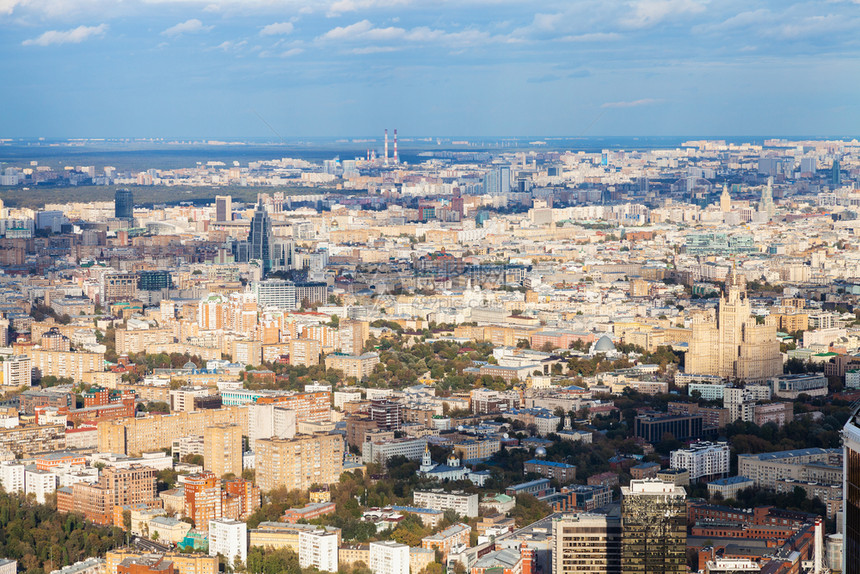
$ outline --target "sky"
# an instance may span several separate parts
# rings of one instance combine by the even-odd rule
[[[860,0],[791,1],[787,0],[377,0],[0,0],[0,138],[37,137],[280,138],[378,136],[386,127],[404,136],[820,136],[849,137],[860,133]]]

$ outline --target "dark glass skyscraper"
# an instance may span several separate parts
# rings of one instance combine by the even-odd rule
[[[133,195],[131,191],[127,189],[118,189],[115,193],[115,218],[133,220]]]
[[[257,259],[262,261],[264,277],[272,269],[271,222],[267,212],[261,202],[257,204],[250,226],[250,231],[248,240],[249,246],[249,260]]]
[[[682,487],[656,480],[631,480],[629,487],[622,487],[622,519],[621,568],[622,574],[683,574],[687,573],[686,556],[686,492]]]
[[[842,432],[843,446],[843,505],[844,519],[843,542],[843,574],[860,574],[860,409],[853,412],[851,417],[845,425]]]

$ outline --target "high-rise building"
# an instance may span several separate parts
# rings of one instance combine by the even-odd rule
[[[552,520],[552,563],[553,567],[552,574],[621,574],[621,540],[622,534],[620,510],[616,504],[605,513],[566,514]]]
[[[299,563],[301,568],[315,567],[323,572],[338,572],[338,533],[321,528],[313,531],[300,531],[298,535],[299,541]]]
[[[228,195],[229,196],[216,196],[215,222],[227,222],[232,220],[232,197]]]
[[[151,467],[133,465],[127,468],[108,467],[103,470],[97,484],[77,483],[72,486],[71,510],[82,513],[88,520],[100,524],[112,524],[114,520],[113,513],[114,507],[128,505],[156,505],[156,470]]]
[[[197,528],[205,528],[209,521],[222,517],[222,503],[221,484],[219,479],[213,472],[205,472],[194,475],[188,476],[184,484],[185,504],[185,515],[191,518]]]
[[[731,211],[731,196],[728,189],[728,185],[724,185],[722,193],[720,197],[720,212],[727,213]]]
[[[409,557],[410,546],[389,540],[385,541],[371,542],[369,546],[370,550],[370,560],[369,567],[374,574],[409,574],[409,568],[410,564]]]
[[[844,517],[842,570],[844,574],[860,574],[860,494],[860,439],[860,409],[856,409],[845,425],[842,432],[843,442],[843,509]]]
[[[244,564],[247,560],[247,554],[248,540],[246,523],[232,519],[221,518],[208,521],[209,537],[209,555],[214,556],[223,555],[231,567],[240,562]]]
[[[264,276],[272,269],[271,221],[265,208],[261,201],[257,206],[250,224],[250,232],[248,237],[249,249],[249,260],[260,260],[262,263]]]
[[[256,480],[262,491],[267,492],[275,488],[283,486],[290,490],[307,490],[313,485],[333,484],[338,481],[343,468],[344,441],[341,435],[319,433],[312,435],[298,435],[292,439],[269,438],[256,441]]]
[[[115,218],[120,219],[133,220],[133,193],[128,189],[118,189],[115,193]]]
[[[3,377],[0,385],[10,387],[30,387],[32,371],[30,358],[25,355],[14,355],[5,359],[2,367]]]
[[[371,402],[370,412],[371,418],[376,424],[377,428],[390,431],[399,431],[401,424],[401,404],[383,399],[376,399]]]
[[[767,184],[763,190],[762,193],[759,205],[759,211],[766,212],[771,219],[775,212],[775,208],[772,191],[773,177],[769,177]]]
[[[630,485],[622,488],[622,516],[621,573],[626,574],[683,574],[687,572],[686,557],[686,493],[683,487],[657,480],[631,480]]]
[[[738,379],[748,382],[762,382],[783,372],[782,360],[776,333],[776,321],[770,317],[766,318],[764,324],[759,324],[751,315],[751,303],[747,296],[745,279],[733,269],[726,277],[726,293],[720,299],[716,322],[697,320],[693,325],[685,371],[692,374],[714,375],[730,379]]]
[[[831,185],[835,188],[841,186],[841,172],[840,161],[838,158],[834,158],[831,170]]]
[[[226,423],[207,426],[204,431],[204,468],[219,478],[228,473],[237,476],[241,476],[242,470],[242,427],[237,424]]]

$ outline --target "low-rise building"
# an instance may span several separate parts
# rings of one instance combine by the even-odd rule
[[[447,510],[452,510],[461,516],[474,517],[478,516],[479,505],[478,504],[478,494],[468,494],[462,491],[455,491],[449,492],[442,489],[434,489],[432,490],[417,490],[413,492],[413,498],[414,506],[444,511]]]

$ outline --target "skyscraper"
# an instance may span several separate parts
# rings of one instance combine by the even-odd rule
[[[118,189],[115,193],[115,218],[120,219],[125,219],[129,220],[133,219],[133,195],[131,191],[127,189]]]
[[[835,188],[841,186],[841,172],[840,161],[838,158],[834,158],[831,171],[831,185]]]
[[[860,574],[860,407],[852,415],[842,430],[843,444],[843,510],[844,514],[843,547],[843,574]]]
[[[723,213],[727,213],[731,211],[731,196],[729,193],[727,185],[724,185],[722,193],[720,197],[720,209]]]
[[[216,215],[215,222],[227,222],[232,220],[232,197],[228,195],[229,196],[216,196]]]
[[[767,213],[769,217],[773,217],[775,210],[773,199],[772,190],[773,177],[769,177],[767,184],[762,193],[759,205],[759,211]]]
[[[271,222],[265,208],[261,201],[257,206],[250,224],[249,243],[249,259],[262,261],[264,276],[270,271],[272,266],[271,247]]]
[[[687,355],[685,369],[687,373],[713,375],[746,381],[763,381],[770,377],[782,374],[782,362],[776,331],[776,323],[772,317],[765,318],[765,324],[759,324],[751,315],[751,304],[747,295],[745,278],[732,269],[725,279],[726,294],[720,297],[716,323],[711,320],[696,320],[692,326],[692,335]]]
[[[622,536],[621,573],[626,574],[683,574],[687,572],[686,557],[686,493],[683,487],[657,480],[631,480],[629,487],[622,487]]]

